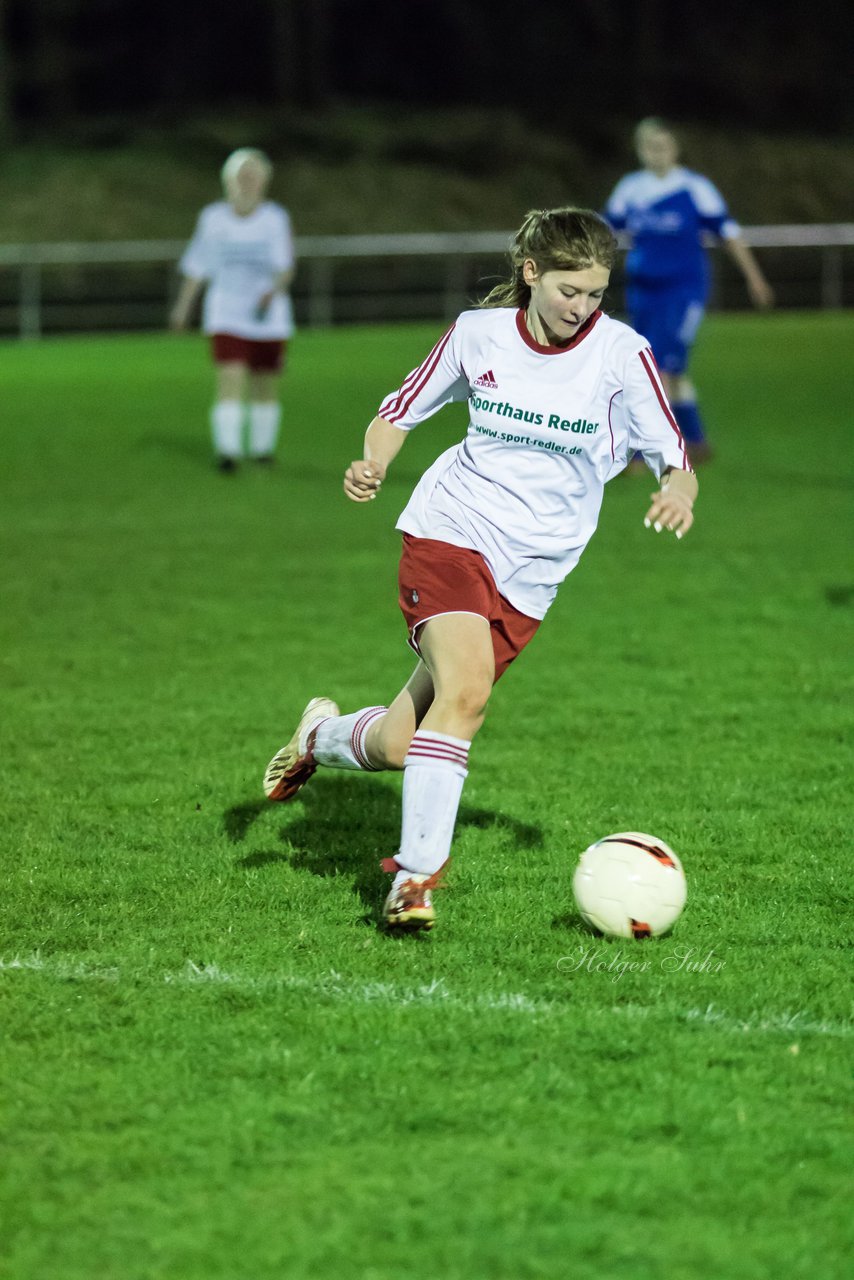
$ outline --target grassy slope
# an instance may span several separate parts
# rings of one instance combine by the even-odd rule
[[[288,442],[279,473],[219,478],[207,468],[205,357],[196,339],[69,340],[6,349],[2,598],[5,793],[0,806],[7,866],[0,939],[6,1157],[2,1176],[7,1272],[15,1280],[177,1280],[320,1276],[579,1277],[843,1276],[846,1243],[845,1152],[838,1105],[852,1025],[841,972],[848,830],[844,687],[850,650],[850,573],[839,534],[851,518],[843,478],[851,447],[837,386],[852,322],[845,316],[710,319],[696,365],[720,459],[704,473],[700,523],[684,545],[658,540],[639,524],[649,482],[626,477],[609,488],[600,532],[530,651],[497,690],[464,796],[452,882],[434,937],[393,941],[375,932],[379,858],[395,847],[399,778],[324,775],[287,811],[259,803],[259,772],[307,695],[327,690],[349,708],[392,693],[409,668],[395,603],[395,517],[417,472],[461,427],[455,410],[412,439],[380,501],[362,511],[342,501],[338,477],[379,397],[433,340],[433,327],[311,332],[298,339],[285,393]],[[692,893],[675,938],[640,948],[588,938],[570,911],[571,862],[592,837],[627,827],[656,831],[684,855]]]
[[[170,130],[113,128],[105,121],[102,136],[61,137],[7,151],[0,159],[4,198],[0,211],[0,239],[12,242],[186,237],[201,206],[218,196],[217,170],[233,147],[250,144],[264,146],[277,163],[273,195],[290,207],[300,233],[330,233],[505,229],[517,226],[528,207],[574,203],[600,207],[617,178],[636,163],[630,148],[631,122],[602,121],[596,138],[547,131],[512,113],[472,109],[433,113],[352,108],[299,117],[241,114],[189,120]],[[801,137],[773,137],[743,132],[734,146],[730,132],[689,126],[684,132],[686,162],[713,176],[744,223],[831,222],[848,220],[854,169],[854,150],[842,140]]]

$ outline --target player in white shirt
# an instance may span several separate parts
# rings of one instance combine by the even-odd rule
[[[273,800],[290,800],[319,765],[348,769],[404,769],[402,833],[399,852],[383,864],[395,877],[383,911],[389,927],[430,928],[435,920],[431,893],[448,858],[472,740],[483,720],[492,686],[537,630],[561,582],[576,564],[596,527],[605,485],[638,449],[661,484],[646,514],[645,525],[682,536],[691,528],[697,484],[646,339],[599,310],[617,248],[614,234],[599,216],[584,209],[530,212],[511,246],[512,278],[489,293],[480,309],[464,312],[398,390],[386,397],[366,433],[363,456],[345,472],[344,493],[356,503],[373,500],[409,432],[451,401],[468,401],[470,420],[464,440],[444,452],[422,477],[396,525],[403,533],[399,599],[419,665],[392,705],[367,707],[343,717],[329,698],[311,699],[290,742],[273,757],[264,778],[265,793]]]
[[[221,471],[234,471],[244,452],[244,402],[248,398],[248,455],[258,462],[269,463],[274,459],[281,413],[277,390],[287,345],[294,328],[291,300],[288,291],[294,272],[294,251],[289,215],[282,205],[263,199],[273,171],[269,159],[257,149],[243,148],[234,152],[223,165],[222,178],[226,199],[203,208],[192,239],[182,257],[179,268],[184,277],[170,319],[173,329],[184,330],[199,296],[204,290],[203,329],[210,336],[216,371],[216,399],[210,415],[215,456]]]

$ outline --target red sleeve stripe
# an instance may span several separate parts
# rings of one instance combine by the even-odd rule
[[[614,434],[611,419],[612,408],[614,399],[619,395],[623,393],[623,389],[619,388],[611,397],[608,408],[608,425],[610,436],[611,457],[613,462],[615,459],[615,451]]]
[[[409,374],[399,391],[389,396],[380,408],[379,415],[389,421],[395,422],[406,413],[411,404],[429,380],[440,358],[446,344],[455,327],[453,324],[435,346],[423,363]]]
[[[379,408],[379,416],[393,423],[403,417],[414,400],[428,382],[455,327],[454,323],[438,342],[423,363],[409,374],[399,391],[392,393]]]
[[[389,395],[380,407],[380,415],[388,417],[383,411],[388,405],[388,411],[391,412],[398,407],[401,400],[416,378],[422,366],[418,366],[417,368],[411,371],[399,389]],[[435,346],[428,359],[429,360],[435,350]]]
[[[670,425],[677,437],[682,454],[683,462],[683,469],[689,470],[690,466],[683,438],[660,382],[651,349],[647,348],[638,353],[658,399],[661,407]]]

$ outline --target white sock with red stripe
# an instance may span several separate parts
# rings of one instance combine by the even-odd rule
[[[223,400],[215,403],[211,411],[211,426],[214,449],[217,456],[236,459],[242,456],[242,431],[243,407],[240,401]]]
[[[375,771],[380,767],[369,759],[365,747],[366,736],[369,729],[377,720],[386,714],[388,707],[374,706],[340,717],[333,717],[323,720],[317,729],[313,751],[314,758],[320,764],[331,768]]]
[[[281,414],[281,405],[277,402],[252,402],[249,407],[249,455],[254,458],[271,456],[275,451],[278,437]]]
[[[405,872],[427,875],[436,873],[448,859],[461,795],[466,776],[470,742],[448,735],[428,730],[420,730],[414,735],[404,762],[403,817],[400,851],[395,860]]]

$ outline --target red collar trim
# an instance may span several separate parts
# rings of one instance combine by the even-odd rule
[[[571,341],[564,346],[542,345],[535,340],[528,329],[525,318],[525,310],[520,308],[516,313],[516,327],[521,337],[527,346],[539,354],[560,355],[574,348],[587,337],[603,314],[600,308],[594,311]]]

